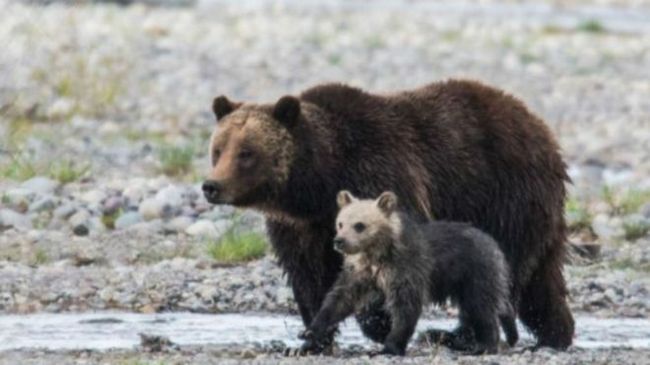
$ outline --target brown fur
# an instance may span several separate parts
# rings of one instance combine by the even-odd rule
[[[498,90],[476,82],[451,80],[427,85],[418,89],[382,96],[339,84],[318,85],[295,97],[285,97],[275,104],[240,104],[221,99],[215,102],[215,113],[221,118],[212,144],[239,151],[244,144],[256,151],[254,157],[246,161],[233,152],[216,159],[211,181],[205,182],[206,195],[209,201],[259,209],[267,213],[267,225],[274,248],[292,286],[304,322],[309,324],[341,267],[341,257],[333,249],[336,191],[345,188],[362,197],[375,196],[385,190],[394,190],[408,213],[418,219],[434,218],[469,222],[492,235],[499,243],[512,269],[512,302],[524,322],[537,337],[539,345],[565,348],[571,344],[574,330],[572,317],[565,300],[566,292],[562,271],[566,234],[564,216],[565,183],[568,179],[558,146],[548,128],[517,99]],[[365,317],[359,316],[361,327],[370,338],[382,341],[389,330],[387,316],[381,313],[382,303],[378,302]],[[244,133],[244,139],[228,136],[228,128],[251,115],[259,115],[259,124],[267,127],[263,133]]]

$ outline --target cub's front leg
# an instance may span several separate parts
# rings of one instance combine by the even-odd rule
[[[332,335],[336,330],[338,324],[353,313],[363,290],[363,284],[351,272],[344,270],[335,284],[332,290],[326,296],[322,306],[312,322],[308,327],[299,337],[305,341],[300,349],[305,353],[320,353],[323,349],[331,344]]]

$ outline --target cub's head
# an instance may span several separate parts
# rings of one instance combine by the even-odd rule
[[[393,192],[388,191],[383,193],[375,200],[361,200],[356,198],[348,191],[340,191],[337,197],[337,202],[340,210],[336,220],[336,228],[337,232],[334,242],[334,248],[341,253],[350,255],[371,250],[388,239],[399,234],[400,228],[400,221],[396,213],[397,197]]]
[[[208,180],[204,182],[202,189],[207,200],[214,204],[230,204],[238,206],[252,206],[268,200],[270,194],[285,183],[289,176],[291,165],[295,157],[296,151],[295,141],[291,132],[301,118],[301,105],[299,99],[291,96],[282,97],[275,105],[256,105],[233,102],[224,96],[220,96],[214,99],[212,107],[217,120],[217,125],[212,135],[210,144],[211,168]]]

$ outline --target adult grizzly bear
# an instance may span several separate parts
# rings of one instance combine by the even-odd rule
[[[420,219],[434,218],[469,222],[492,235],[499,243],[512,269],[512,302],[523,322],[536,336],[538,345],[563,349],[571,345],[575,324],[565,299],[567,293],[562,272],[566,234],[564,216],[565,182],[569,180],[556,142],[543,121],[528,111],[523,103],[499,90],[471,81],[451,80],[427,85],[418,89],[386,95],[376,95],[343,84],[325,84],[308,89],[298,96],[284,96],[274,104],[234,103],[222,95],[214,100],[213,109],[218,121],[210,146],[212,165],[210,177],[203,185],[205,196],[212,203],[254,208],[266,214],[268,232],[280,264],[286,272],[305,325],[309,325],[341,268],[342,258],[333,248],[336,193],[346,188],[359,197],[373,197],[386,190],[394,191],[409,214]],[[374,340],[383,342],[390,322],[379,297],[358,319],[365,334]]]

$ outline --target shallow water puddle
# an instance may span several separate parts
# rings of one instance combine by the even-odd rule
[[[254,314],[222,314],[218,315],[183,313],[143,314],[103,312],[101,313],[10,315],[0,317],[0,350],[23,348],[71,349],[91,349],[130,348],[140,343],[139,333],[167,336],[178,345],[268,343],[273,340],[280,340],[291,347],[301,343],[295,338],[303,326],[298,316],[289,316]],[[650,348],[650,319],[603,319],[578,316],[576,346],[587,348],[612,347],[627,347]],[[355,322],[349,319],[342,327],[338,340],[340,344],[369,346],[370,342],[363,338]],[[453,328],[455,319],[439,320],[421,320],[418,326],[418,331],[433,326],[439,328]],[[520,328],[523,339],[531,337]]]

